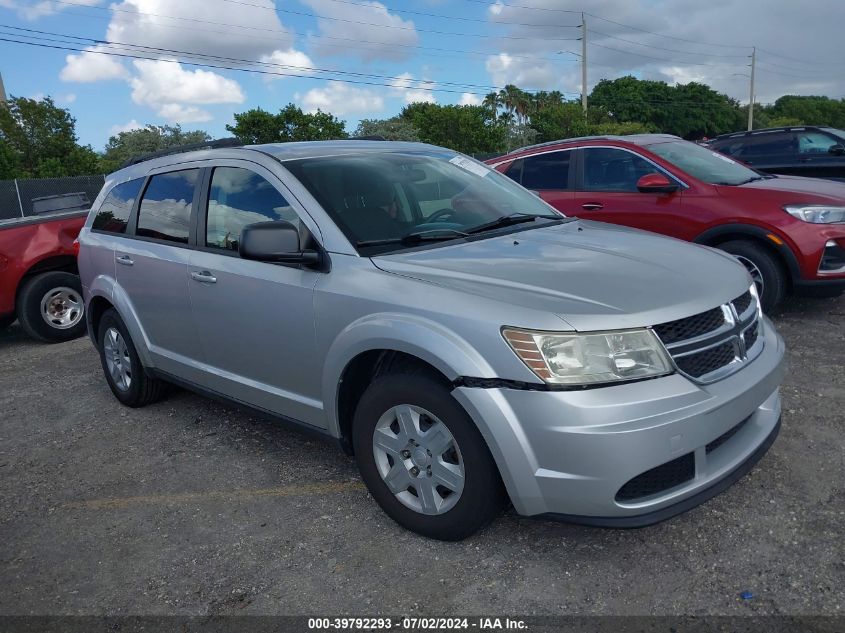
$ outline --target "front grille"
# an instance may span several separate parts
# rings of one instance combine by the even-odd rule
[[[735,308],[738,315],[744,314],[748,309],[752,302],[753,298],[750,291],[748,291],[736,299],[732,302]]]
[[[677,367],[683,372],[693,377],[698,378],[710,373],[728,364],[736,358],[736,354],[734,346],[730,340],[720,345],[698,352],[681,357],[675,359]]]
[[[756,342],[759,334],[759,324],[755,322],[755,324],[746,330],[743,335],[746,350],[751,349]]]
[[[682,484],[694,478],[695,472],[694,453],[690,453],[651,469],[631,479],[618,490],[615,499],[621,502],[632,501],[660,493]]]
[[[707,454],[708,454],[717,449],[729,440],[747,423],[750,417],[745,419],[714,440],[707,444],[705,449]]]
[[[654,330],[666,346],[675,342],[698,337],[718,329],[726,322],[721,306],[708,311],[686,318],[665,323],[655,326]]]

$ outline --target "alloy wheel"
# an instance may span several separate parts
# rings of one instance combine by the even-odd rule
[[[109,327],[105,333],[103,344],[104,354],[107,368],[114,383],[119,390],[126,391],[130,388],[132,381],[132,375],[131,362],[127,346],[124,339],[119,331],[113,327]]]

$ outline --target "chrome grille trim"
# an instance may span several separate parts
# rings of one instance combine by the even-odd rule
[[[664,345],[672,360],[676,370],[689,379],[700,384],[708,384],[722,379],[734,373],[756,358],[763,351],[763,339],[762,322],[759,318],[759,307],[755,298],[747,292],[728,303],[720,306],[725,322],[716,329],[684,340],[674,341]],[[732,344],[734,352],[733,359],[726,362],[719,358],[720,365],[699,375],[688,373],[681,369],[681,365],[688,368],[695,366],[694,362],[677,362],[683,359],[687,361],[694,360],[697,355],[701,355],[702,363],[714,357],[713,349]],[[660,324],[652,328],[659,339],[661,327],[668,324]],[[746,341],[753,341],[751,348],[746,348]],[[689,317],[689,319],[700,319],[700,314]],[[741,314],[737,311],[737,306],[745,308]],[[751,334],[754,328],[758,328],[756,337]],[[675,325],[684,319],[668,322]],[[726,359],[728,354],[722,354]]]

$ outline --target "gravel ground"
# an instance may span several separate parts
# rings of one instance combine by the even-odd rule
[[[15,325],[0,337],[0,614],[440,614],[802,614],[845,615],[845,366],[845,298],[791,300],[775,318],[788,347],[789,372],[783,391],[783,431],[772,449],[751,473],[721,496],[673,520],[641,530],[606,530],[526,519],[507,513],[482,532],[465,542],[445,544],[418,537],[394,525],[366,494],[352,460],[331,445],[180,390],[159,403],[139,411],[121,407],[106,387],[95,351],[87,337],[54,347],[33,343]],[[748,601],[738,597],[745,590],[754,594]]]

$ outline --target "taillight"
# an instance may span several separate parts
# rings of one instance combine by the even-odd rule
[[[74,257],[78,258],[80,250],[80,243],[78,238],[77,238],[73,241],[72,246],[72,250]]]

